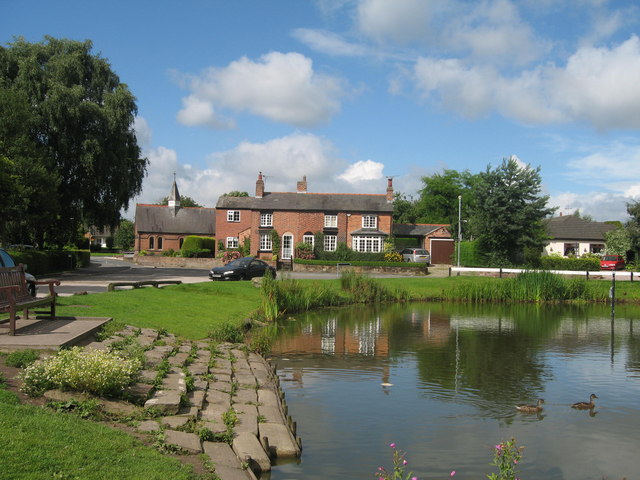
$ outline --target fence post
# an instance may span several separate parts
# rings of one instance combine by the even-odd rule
[[[453,267],[449,266],[448,271],[448,276],[451,277],[452,275],[452,268]]]
[[[502,278],[502,267],[500,267],[499,270],[499,278]]]
[[[587,269],[586,274],[586,279],[588,282],[589,278],[589,272]]]

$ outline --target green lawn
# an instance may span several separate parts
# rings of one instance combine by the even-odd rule
[[[71,414],[60,414],[38,407],[0,403],[0,444],[2,448],[2,478],[33,480],[50,479],[77,480],[152,479],[163,480],[167,479],[190,480],[197,478],[190,467],[184,466],[177,460],[163,455],[154,449],[147,447],[130,435],[94,422],[83,420]]]
[[[260,306],[260,290],[248,282],[205,282],[194,284],[187,284],[157,288],[145,288],[59,298],[57,314],[62,315],[111,317],[137,327],[164,328],[170,332],[191,339],[205,338],[212,327],[227,322],[238,323],[247,318]]]

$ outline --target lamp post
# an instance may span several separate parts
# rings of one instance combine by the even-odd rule
[[[458,239],[457,260],[457,267],[460,267],[460,261],[461,239],[462,239],[461,232],[461,202],[462,196],[460,195],[459,194],[458,199],[459,204],[458,207],[459,212],[458,219]]]

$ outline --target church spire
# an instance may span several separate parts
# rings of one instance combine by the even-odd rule
[[[176,178],[176,172],[173,173],[174,178],[171,192],[168,198],[168,205],[172,212],[174,216],[175,216],[180,208],[180,195],[177,187]]]

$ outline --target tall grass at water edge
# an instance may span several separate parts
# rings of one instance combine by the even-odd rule
[[[273,321],[286,313],[294,313],[306,311],[316,308],[362,303],[376,303],[409,299],[409,293],[399,289],[391,289],[382,285],[370,278],[348,270],[341,275],[340,290],[325,282],[319,282],[309,283],[289,278],[285,278],[277,281],[270,276],[265,276],[262,285],[262,296],[261,311],[267,321]]]
[[[581,278],[570,278],[544,271],[530,271],[520,273],[516,277],[504,279],[498,282],[486,283],[471,283],[455,285],[451,289],[442,292],[445,300],[474,302],[474,303],[493,302],[548,302],[577,300],[603,302],[607,301],[606,293],[600,288],[595,288],[595,285]]]

